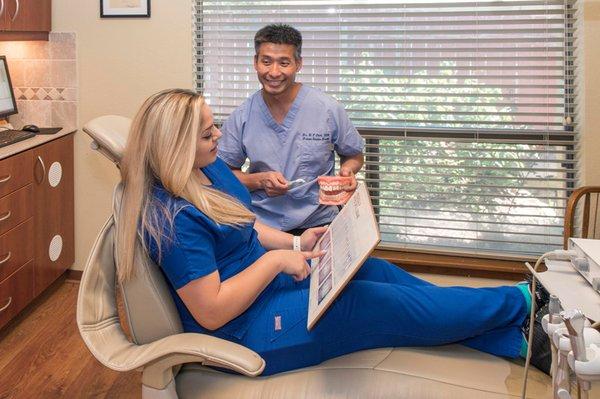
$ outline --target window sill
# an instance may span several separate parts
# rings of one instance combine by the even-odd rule
[[[518,260],[494,259],[468,256],[452,255],[418,252],[405,250],[398,250],[376,249],[372,255],[386,260],[401,267],[407,271],[416,272],[478,277],[513,280],[517,281],[522,280],[527,272],[524,262],[532,260],[529,258]]]

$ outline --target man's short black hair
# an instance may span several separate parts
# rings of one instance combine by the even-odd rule
[[[295,46],[295,57],[298,61],[301,57],[302,43],[302,37],[299,31],[291,26],[286,24],[271,24],[262,28],[255,34],[254,41],[256,56],[258,54],[261,44],[265,43],[286,44]]]

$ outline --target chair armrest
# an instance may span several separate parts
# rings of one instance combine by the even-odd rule
[[[143,371],[142,381],[145,386],[163,390],[174,378],[173,371],[174,367],[187,363],[200,363],[207,366],[215,366],[236,371],[247,376],[254,377],[261,374],[265,366],[265,361],[255,352],[243,346],[225,340],[202,334],[196,334],[185,333],[164,338],[166,347],[171,349],[171,353],[147,364]],[[188,336],[193,336],[195,340],[190,340]]]
[[[117,319],[103,321],[102,325],[80,325],[80,331],[83,339],[92,353],[102,364],[116,371],[129,371],[140,367],[149,368],[148,378],[154,380],[159,374],[170,373],[173,366],[191,362],[196,362],[208,365],[226,368],[248,376],[256,376],[263,372],[265,361],[255,352],[243,346],[218,338],[203,334],[189,333],[183,333],[169,336],[147,344],[137,345],[128,341]],[[159,387],[154,383],[148,386]]]

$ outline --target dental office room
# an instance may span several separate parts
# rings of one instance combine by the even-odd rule
[[[600,77],[600,0],[423,1],[409,0],[270,1],[130,0],[0,0],[0,381],[1,398],[600,398]]]

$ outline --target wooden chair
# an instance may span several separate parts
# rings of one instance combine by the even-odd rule
[[[567,249],[569,237],[594,238],[600,238],[599,214],[600,186],[583,186],[573,191],[568,200],[564,220],[563,243],[564,248]],[[584,199],[583,204],[579,203],[582,198]]]

